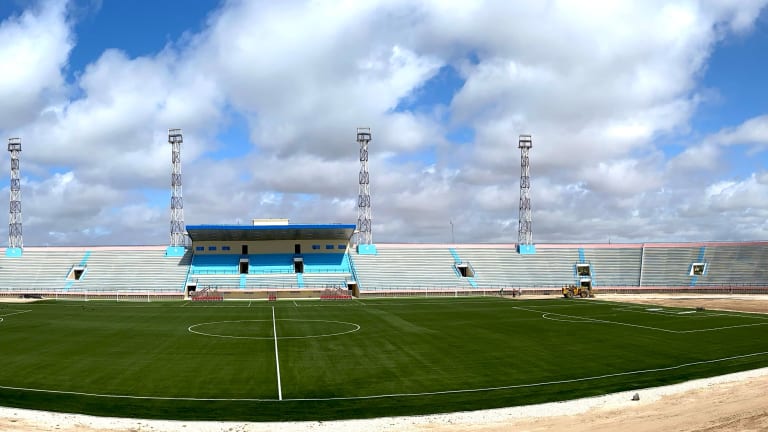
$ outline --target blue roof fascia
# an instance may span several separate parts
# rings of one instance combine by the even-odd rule
[[[287,225],[187,225],[186,227],[187,231],[192,230],[264,230],[287,229],[356,229],[356,224],[289,224]]]

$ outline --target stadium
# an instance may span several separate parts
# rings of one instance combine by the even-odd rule
[[[11,186],[8,248],[0,260],[0,296],[10,302],[0,304],[0,339],[4,360],[0,375],[0,403],[5,406],[107,416],[156,419],[265,421],[349,419],[466,411],[560,401],[670,384],[768,366],[768,342],[763,336],[768,320],[765,315],[687,306],[652,306],[624,302],[613,295],[657,294],[671,296],[733,297],[768,294],[768,242],[742,242],[533,244],[529,165],[532,136],[520,135],[521,162],[519,240],[516,244],[429,244],[373,242],[368,146],[372,138],[370,129],[359,128],[356,137],[361,150],[357,223],[292,223],[286,219],[255,219],[248,225],[184,225],[180,129],[169,129],[171,152],[170,244],[147,246],[36,247],[23,245],[20,169],[21,139],[10,138]]]

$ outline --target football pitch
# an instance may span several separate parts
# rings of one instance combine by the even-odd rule
[[[649,387],[768,366],[768,315],[616,303],[596,300],[515,300],[496,298],[432,298],[428,299],[373,299],[330,302],[306,301],[194,303],[190,302],[140,303],[95,301],[85,302],[45,301],[27,304],[0,304],[0,405],[118,417],[256,421],[323,420],[421,414],[526,405]]]

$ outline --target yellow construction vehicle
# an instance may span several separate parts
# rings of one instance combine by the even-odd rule
[[[562,293],[565,298],[582,298],[593,297],[592,291],[590,285],[579,286],[575,285],[567,285],[562,287]]]

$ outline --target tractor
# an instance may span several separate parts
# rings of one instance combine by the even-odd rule
[[[567,285],[562,287],[562,293],[565,298],[582,298],[595,297],[592,293],[591,286],[588,284],[582,286],[572,285]]]

